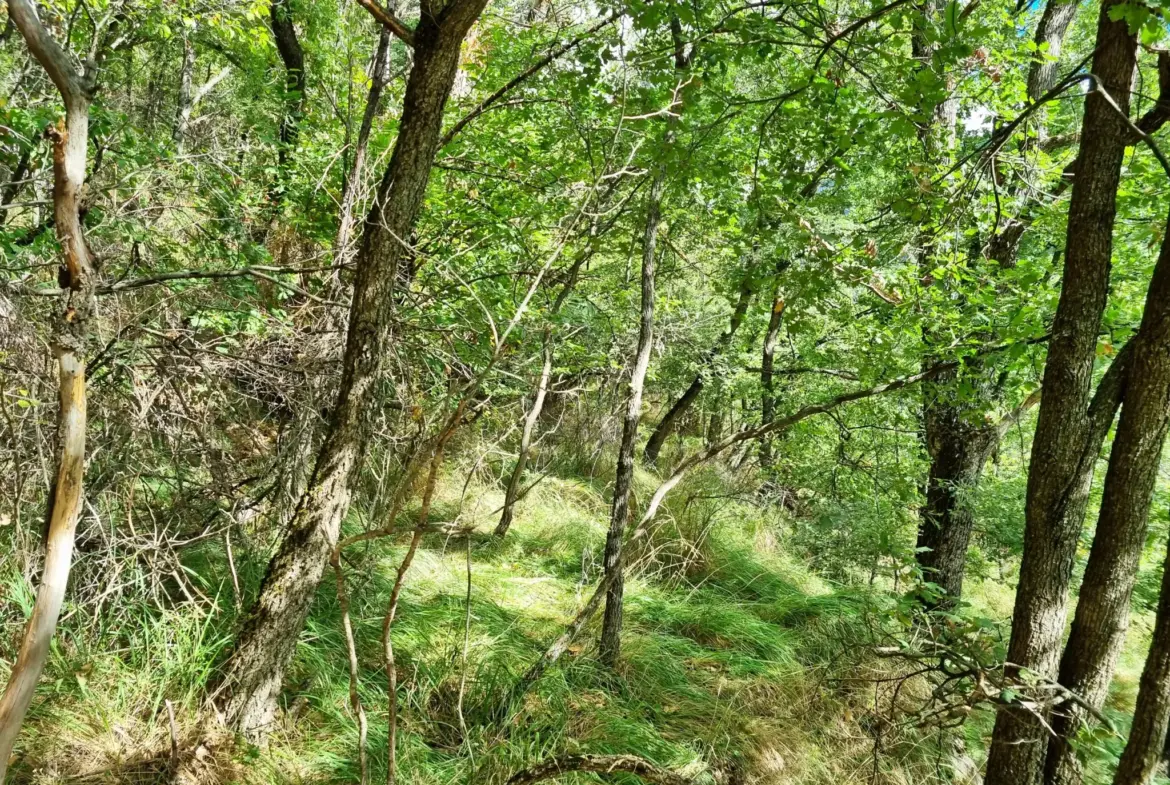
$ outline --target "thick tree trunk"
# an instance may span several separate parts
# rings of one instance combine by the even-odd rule
[[[20,649],[0,702],[0,783],[4,780],[11,753],[46,660],[59,617],[70,572],[75,532],[83,499],[87,413],[84,353],[88,324],[94,313],[95,272],[84,237],[79,208],[86,167],[91,78],[75,70],[71,59],[45,31],[30,0],[8,0],[9,16],[24,38],[29,49],[57,86],[65,106],[65,120],[46,131],[53,144],[54,185],[53,190],[54,222],[62,253],[62,281],[67,290],[61,311],[54,326],[53,350],[58,362],[59,383],[58,440],[57,470],[49,504],[45,557],[36,599],[22,638]]]
[[[1072,629],[1060,665],[1060,683],[1094,709],[1099,709],[1105,698],[1124,642],[1130,615],[1130,599],[1147,534],[1148,514],[1170,416],[1170,235],[1165,237],[1148,291],[1141,327],[1135,337],[1118,427],[1112,445],[1097,527],[1080,592]],[[1081,725],[1089,719],[1085,706],[1070,702],[1054,714],[1051,723],[1054,733],[1046,765],[1045,785],[1080,785],[1084,771],[1071,741]]]
[[[1099,327],[1107,295],[1117,192],[1123,155],[1130,133],[1127,125],[1096,88],[1086,97],[1081,152],[1069,210],[1062,291],[1053,324],[1043,382],[1044,391],[1032,451],[1027,490],[1025,541],[1007,660],[1009,677],[1025,668],[1046,679],[1054,676],[1065,624],[1067,595],[1092,472],[1080,477],[1091,429],[1087,404],[1091,387]],[[1040,778],[1046,753],[1047,732],[1040,719],[1020,708],[1003,707],[997,717],[987,769],[986,785],[1031,785]],[[1136,42],[1124,20],[1115,23],[1108,16],[1119,0],[1106,0],[1102,5],[1092,70],[1123,112],[1128,112],[1129,92],[1136,63]]]
[[[774,376],[775,353],[786,302],[780,295],[779,285],[777,285],[773,298],[769,321],[763,343],[761,369],[761,426],[768,426],[775,418],[775,406],[776,402]],[[759,445],[759,457],[762,468],[769,470],[772,464],[772,439],[769,435],[761,438]]]
[[[1139,692],[1129,737],[1113,781],[1114,785],[1148,785],[1153,779],[1158,767],[1170,724],[1170,548],[1168,546],[1155,627],[1147,659],[1140,682]]]
[[[389,77],[390,31],[382,28],[371,69],[369,91],[361,125],[354,147],[351,169],[346,175],[340,202],[338,229],[334,243],[334,259],[336,264],[346,260],[354,226],[354,210],[364,171],[370,136],[374,119],[376,118],[381,97]]]
[[[948,606],[961,596],[965,571],[967,548],[975,524],[969,496],[978,484],[984,465],[998,442],[999,435],[996,426],[970,420],[976,413],[952,402],[936,400],[925,405],[924,418],[928,452],[931,457],[925,503],[921,515],[917,542],[918,562],[925,579],[939,586],[943,594],[933,606]],[[935,392],[947,380],[939,378],[928,389]],[[951,372],[949,381],[955,381],[955,374]]]
[[[672,405],[653,432],[644,449],[644,458],[647,463],[655,463],[662,447],[679,422],[698,398],[705,384],[704,367],[700,367],[694,379],[682,396]],[[730,318],[729,326],[720,336],[714,345],[705,352],[700,361],[700,366],[706,366],[727,350],[744,319],[754,293],[751,283],[750,271],[745,271],[744,279],[741,284],[736,305]]]
[[[351,485],[368,437],[367,421],[376,403],[376,388],[391,332],[395,282],[405,244],[421,208],[439,138],[444,107],[454,80],[462,39],[480,13],[487,0],[453,0],[438,18],[424,12],[413,37],[415,46],[414,65],[408,81],[400,129],[391,158],[367,220],[358,259],[342,373],[337,400],[307,490],[299,504],[281,546],[269,566],[260,593],[235,642],[222,687],[224,712],[231,725],[251,736],[261,736],[274,719],[277,695],[320,579],[337,541],[341,521],[348,509]]]
[[[644,380],[648,369],[651,354],[654,311],[656,246],[661,217],[661,205],[667,174],[665,165],[659,165],[647,198],[647,210],[643,240],[641,283],[641,312],[639,334],[635,360],[626,394],[626,410],[617,464],[613,502],[604,555],[605,572],[607,577],[606,600],[600,642],[600,656],[603,663],[610,667],[616,666],[620,653],[624,585],[622,547],[629,508],[634,466],[634,454],[641,411]],[[670,147],[674,130],[668,128],[665,147]]]

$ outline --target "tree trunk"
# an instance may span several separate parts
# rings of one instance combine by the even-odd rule
[[[1129,737],[1113,781],[1114,785],[1149,785],[1157,771],[1170,724],[1170,548],[1168,546],[1155,627],[1147,659],[1140,682],[1139,692]]]
[[[1120,419],[1112,445],[1096,532],[1081,588],[1071,633],[1060,664],[1060,683],[1094,709],[1099,709],[1107,694],[1129,624],[1131,595],[1146,539],[1149,509],[1170,417],[1170,234],[1164,240],[1148,291],[1141,326],[1134,338]],[[1046,785],[1080,785],[1084,771],[1071,742],[1080,726],[1090,718],[1084,706],[1070,702],[1052,716],[1053,735],[1046,766]]]
[[[222,686],[224,715],[235,728],[253,737],[261,737],[274,718],[278,692],[320,579],[337,541],[341,521],[348,509],[351,487],[368,438],[367,420],[377,403],[376,388],[391,333],[396,273],[405,251],[402,238],[408,238],[421,208],[440,134],[443,110],[455,76],[462,39],[479,14],[487,0],[453,0],[438,18],[424,11],[414,35],[414,64],[408,81],[400,128],[394,149],[366,223],[358,259],[339,392],[307,490],[299,504],[281,546],[269,566],[257,600],[238,635]]]
[[[276,47],[285,69],[284,102],[285,106],[279,131],[278,164],[282,173],[289,160],[291,149],[295,147],[304,106],[306,82],[303,50],[296,33],[288,0],[272,0],[270,7],[270,25]]]
[[[985,464],[998,441],[998,430],[992,425],[970,421],[979,411],[937,399],[939,384],[932,384],[928,389],[936,392],[934,400],[929,400],[923,410],[928,453],[931,457],[925,504],[921,514],[917,543],[918,553],[917,560],[925,579],[939,586],[943,596],[931,604],[935,607],[949,606],[961,596],[969,541],[974,527],[974,518],[969,496],[977,486]],[[956,373],[951,373],[948,381],[955,382]]]
[[[780,295],[779,283],[777,284],[773,299],[768,326],[764,337],[761,367],[761,387],[762,391],[761,408],[761,425],[766,426],[775,420],[775,395],[774,370],[775,352],[786,302]],[[772,440],[770,436],[764,436],[759,442],[759,456],[761,465],[766,471],[771,468],[773,458],[772,451]]]
[[[1065,624],[1067,596],[1092,470],[1083,468],[1092,428],[1086,405],[1090,394],[1099,326],[1106,301],[1120,168],[1130,129],[1098,91],[1105,88],[1123,111],[1128,112],[1129,92],[1136,63],[1136,42],[1124,20],[1115,23],[1108,16],[1119,0],[1106,0],[1101,7],[1092,72],[1103,82],[1086,97],[1080,156],[1069,211],[1062,291],[1053,324],[1043,382],[1044,393],[1032,449],[1027,491],[1025,541],[1008,654],[1009,677],[1025,668],[1046,678],[1054,676]],[[1046,753],[1047,731],[1038,717],[1016,707],[1003,707],[997,717],[987,769],[986,785],[1031,785],[1039,779]]]
[[[1056,84],[1057,70],[1060,64],[1059,60],[1065,35],[1078,9],[1077,0],[1049,0],[1046,6],[1033,39],[1038,48],[1029,70],[1027,81],[1027,96],[1032,101],[1037,101]],[[1038,138],[1042,140],[1046,137],[1045,108],[1037,109],[1036,125]]]
[[[334,243],[334,265],[346,260],[354,227],[354,210],[363,175],[373,121],[376,117],[382,94],[389,77],[390,32],[383,27],[380,34],[371,70],[369,91],[362,121],[354,148],[351,169],[346,175],[340,203],[338,229]]]
[[[533,404],[525,420],[518,452],[517,460],[508,484],[500,520],[494,532],[497,537],[505,536],[513,520],[514,507],[517,500],[524,471],[526,467],[534,431],[542,410],[547,393],[552,363],[551,329],[546,328],[543,340],[543,364]]]
[[[635,361],[627,389],[627,402],[619,451],[612,508],[604,555],[605,572],[607,577],[606,600],[600,642],[600,656],[603,663],[610,667],[616,666],[620,653],[624,588],[622,545],[628,515],[634,465],[634,453],[641,410],[644,380],[648,369],[652,346],[655,288],[655,261],[658,230],[661,222],[661,204],[667,176],[666,166],[660,163],[647,198],[647,210],[643,240],[641,283],[641,317]],[[665,147],[669,148],[673,138],[673,127],[668,127]]]
[[[57,470],[47,513],[48,529],[43,569],[32,613],[25,627],[19,652],[0,702],[0,783],[4,780],[8,762],[46,660],[59,617],[70,572],[75,532],[82,505],[87,414],[84,352],[88,323],[94,313],[95,275],[79,213],[80,198],[85,178],[92,76],[76,71],[70,58],[44,29],[30,0],[8,0],[9,16],[24,38],[29,49],[57,86],[65,106],[65,120],[46,131],[53,144],[54,185],[53,190],[54,220],[63,258],[61,280],[67,291],[60,314],[54,326],[53,350],[58,362],[59,380],[58,443]]]
[[[700,368],[689,387],[665,414],[648,441],[644,450],[644,458],[647,463],[655,463],[666,440],[674,430],[680,420],[698,398],[704,386],[705,380],[704,372],[709,364],[727,350],[735,334],[743,322],[754,293],[751,283],[750,271],[745,271],[744,278],[741,284],[737,302],[730,319],[730,324],[712,347],[706,351],[700,360]]]
[[[614,496],[604,555],[606,588],[604,616],[599,644],[601,662],[612,668],[618,664],[622,632],[624,582],[622,548],[633,477],[634,458],[644,381],[651,354],[654,310],[656,246],[661,217],[661,207],[668,171],[665,155],[673,149],[677,124],[684,106],[680,105],[667,117],[662,148],[663,159],[658,162],[647,200],[647,210],[643,240],[641,282],[641,317],[635,362],[627,390],[627,406],[617,465]],[[681,23],[677,15],[672,15],[670,23],[675,59],[675,70],[681,72],[687,70],[695,52],[693,43],[690,53],[686,55]]]
[[[182,41],[183,49],[183,57],[180,70],[180,82],[175,119],[172,130],[172,140],[176,146],[176,150],[181,152],[184,138],[186,132],[193,106],[192,93],[192,81],[196,57],[195,49],[189,38],[184,37]]]

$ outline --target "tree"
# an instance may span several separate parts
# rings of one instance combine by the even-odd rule
[[[263,735],[272,722],[283,677],[321,576],[337,543],[341,521],[349,507],[352,482],[368,437],[367,425],[390,338],[399,264],[405,253],[404,245],[420,212],[435,153],[439,145],[444,107],[454,82],[462,42],[487,0],[453,0],[441,9],[424,2],[419,23],[404,39],[413,49],[414,62],[407,86],[398,138],[366,222],[357,261],[342,375],[328,427],[308,484],[282,542],[267,571],[260,592],[237,637],[223,680],[223,705],[229,722],[244,733]]]
[[[1045,678],[1054,677],[1065,620],[1067,596],[1096,450],[1088,407],[1100,322],[1105,306],[1113,241],[1113,228],[1122,158],[1130,131],[1125,117],[1136,61],[1136,40],[1125,21],[1112,20],[1113,2],[1102,2],[1092,69],[1094,81],[1086,100],[1079,157],[1068,218],[1062,286],[1044,371],[1043,393],[1031,455],[1025,511],[1025,542],[1016,597],[1006,669],[1013,673],[1025,669]],[[1008,708],[998,712],[987,769],[986,785],[1030,785],[1040,778],[1048,740],[1041,719],[1021,708]]]
[[[87,419],[85,358],[89,324],[94,315],[95,272],[78,209],[85,179],[89,132],[89,115],[95,84],[101,33],[96,31],[94,52],[83,70],[78,68],[42,24],[31,0],[8,0],[8,12],[31,53],[57,87],[65,108],[64,120],[46,130],[53,147],[53,214],[62,256],[60,282],[66,293],[54,328],[53,349],[58,368],[58,448],[56,473],[46,514],[48,526],[43,567],[35,604],[26,624],[19,652],[0,702],[0,783],[4,780],[9,758],[48,656],[62,606],[69,577],[76,529],[82,506]]]

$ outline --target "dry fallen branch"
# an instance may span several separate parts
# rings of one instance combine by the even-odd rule
[[[631,755],[601,755],[579,754],[555,758],[514,774],[508,781],[508,785],[529,785],[573,772],[585,772],[606,775],[617,773],[630,773],[653,785],[693,785],[693,780],[657,766],[642,758]]]

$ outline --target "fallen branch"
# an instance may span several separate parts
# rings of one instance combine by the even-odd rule
[[[631,755],[600,755],[580,754],[564,756],[547,761],[513,775],[508,781],[508,785],[528,785],[557,777],[567,773],[584,772],[606,775],[617,773],[630,773],[653,785],[693,785],[693,780],[657,766],[642,758]]]

